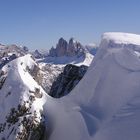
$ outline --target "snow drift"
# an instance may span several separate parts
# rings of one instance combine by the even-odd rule
[[[72,90],[71,94],[58,100],[49,100],[45,103],[44,109],[46,113],[47,123],[49,130],[49,140],[85,140],[83,139],[90,140],[139,140],[140,138],[140,97],[140,61],[139,57],[140,51],[140,35],[129,34],[125,33],[105,33],[102,38],[102,40],[98,51],[90,67],[84,77],[76,87]]]

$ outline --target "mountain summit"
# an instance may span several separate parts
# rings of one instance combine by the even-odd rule
[[[74,38],[72,38],[68,41],[70,42],[68,42],[62,38],[60,38],[56,46],[56,48],[52,47],[50,50],[50,56],[54,56],[58,57],[65,56],[70,56],[81,55],[85,51],[83,46],[82,46],[80,42],[74,40]]]
[[[93,61],[84,77],[77,86],[73,89],[69,95],[62,98],[58,101],[46,102],[45,108],[46,110],[46,117],[48,113],[49,114],[47,118],[51,122],[56,122],[50,124],[51,131],[49,140],[60,140],[64,139],[71,140],[84,140],[82,139],[91,140],[140,140],[140,122],[139,120],[140,114],[140,62],[139,53],[140,55],[140,35],[129,34],[125,33],[105,33],[102,38],[101,44],[98,51],[93,60]]]

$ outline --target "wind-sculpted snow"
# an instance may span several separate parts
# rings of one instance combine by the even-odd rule
[[[136,35],[123,33],[105,33],[102,38],[101,44],[95,57],[88,70],[82,79],[68,95],[59,99],[51,98],[43,89],[43,84],[47,81],[50,83],[62,70],[62,68],[57,67],[57,72],[51,73],[49,78],[49,71],[55,69],[55,65],[47,66],[43,67],[43,64],[38,65],[29,54],[16,59],[3,66],[0,72],[0,139],[5,140],[43,140],[98,140],[139,140],[140,138],[140,83],[140,35]],[[45,81],[42,80],[43,68],[48,70],[45,75],[49,79]],[[44,123],[44,114],[45,116],[45,126]],[[47,85],[46,88],[51,85]]]
[[[140,37],[139,35],[128,34],[122,33],[105,33],[103,37],[101,44],[97,53],[90,67],[84,77],[79,83],[72,91],[70,94],[58,100],[49,100],[46,104],[44,108],[46,111],[46,117],[49,123],[47,125],[50,130],[50,135],[49,140],[114,140],[140,140],[140,119],[139,121],[140,113],[140,62],[138,54],[139,53]]]

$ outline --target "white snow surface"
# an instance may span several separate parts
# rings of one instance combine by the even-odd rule
[[[38,112],[44,107],[44,111],[46,118],[46,126],[48,131],[47,136],[49,133],[49,140],[139,140],[140,138],[140,75],[140,60],[139,56],[140,50],[140,35],[136,35],[125,33],[105,33],[102,38],[102,40],[99,49],[83,79],[79,83],[68,95],[59,99],[54,99],[48,96],[39,84],[37,83],[26,69],[27,65],[31,69],[37,64],[32,60],[30,55],[27,55],[14,60],[4,66],[1,70],[5,71],[7,77],[1,90],[0,91],[0,115],[0,124],[4,123],[6,119],[5,117],[9,114],[11,107],[15,107],[16,108],[21,101],[27,101],[30,95],[29,90],[33,90],[38,87],[43,94],[43,97],[36,99],[31,108],[32,111],[36,110]],[[20,131],[23,128],[18,128],[18,126],[18,122],[8,129],[8,126],[6,126],[4,131],[0,135],[1,140],[3,136],[8,140],[13,140],[16,138],[15,131],[11,133],[13,127],[18,129],[16,132]],[[6,94],[10,92],[10,95]]]
[[[70,94],[60,99],[51,99],[45,104],[44,109],[46,113],[47,123],[46,125],[49,126],[50,131],[50,135],[49,140],[139,140],[140,138],[140,85],[140,60],[138,56],[135,52],[140,50],[136,49],[140,44],[140,35],[136,35],[123,33],[104,33],[101,44],[99,49],[90,67],[84,77],[76,87],[72,90]]]
[[[74,56],[72,57],[68,56],[54,57],[47,57],[44,59],[38,59],[37,62],[40,63],[52,64],[62,66],[60,65],[64,66],[68,64],[73,64],[78,66],[83,65],[89,66],[91,63],[94,57],[93,55],[87,52],[83,55],[79,56]]]
[[[108,33],[104,33],[102,38],[104,41],[104,39],[108,41],[112,41],[118,44],[118,43],[121,44],[131,44],[140,45],[140,35],[128,33],[124,33],[118,32],[119,33],[114,32],[110,32]]]
[[[6,79],[0,91],[0,123],[1,125],[5,123],[6,123],[6,125],[3,132],[0,133],[0,139],[5,138],[7,139],[5,140],[12,140],[16,139],[17,135],[18,132],[22,130],[22,126],[19,125],[20,119],[22,122],[22,120],[24,116],[21,116],[21,120],[19,117],[19,122],[15,122],[17,123],[11,125],[11,127],[8,127],[8,125],[6,117],[10,115],[10,110],[13,108],[17,108],[19,104],[23,104],[23,102],[29,101],[29,98],[31,94],[28,90],[33,91],[36,89],[34,88],[39,88],[42,93],[43,93],[43,97],[41,98],[36,98],[36,99],[33,103],[30,112],[32,112],[32,114],[35,110],[37,114],[37,121],[40,121],[41,116],[40,111],[41,110],[43,109],[43,106],[46,100],[46,96],[47,96],[45,92],[40,85],[37,84],[37,83],[29,73],[26,68],[27,68],[27,66],[31,69],[36,64],[31,57],[31,55],[25,55],[25,56],[18,58],[5,65],[0,72],[3,71],[4,71],[7,78]],[[25,105],[28,107],[28,104]],[[14,133],[13,131],[14,129]]]

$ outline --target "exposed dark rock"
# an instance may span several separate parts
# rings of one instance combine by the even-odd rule
[[[86,72],[88,68],[88,67],[83,65],[79,67],[71,64],[69,64],[65,66],[64,70],[58,77],[54,83],[53,83],[49,94],[53,97],[58,98],[59,98],[68,94],[79,82],[83,77]]]
[[[7,75],[4,71],[1,71],[0,74],[0,88],[1,90],[6,79]]]
[[[17,128],[12,128],[9,135],[8,134],[7,139],[13,133],[17,134],[16,135],[16,140],[42,140],[43,136],[44,136],[45,128],[44,116],[41,114],[42,112],[41,110],[40,113],[41,117],[40,121],[38,121],[38,117],[36,111],[32,112],[30,112],[31,110],[30,111],[33,102],[35,101],[35,96],[30,96],[29,99],[30,100],[23,103],[24,104],[19,104],[17,108],[11,108],[10,112],[9,113],[6,117],[6,122],[5,122],[2,124],[0,124],[0,133],[4,131],[6,126],[9,128],[13,126],[15,125],[13,124],[18,124],[18,127],[22,126],[22,130],[19,130],[21,131],[17,133]]]
[[[57,56],[56,55],[56,50],[53,46],[49,51],[49,55],[53,57]]]
[[[68,42],[62,38],[60,38],[56,46],[56,48],[52,47],[49,52],[49,56],[54,57],[68,56],[72,57],[70,56],[78,56],[82,54],[84,54],[85,50],[83,46],[78,42],[76,41],[72,38],[68,41],[70,42]]]
[[[27,65],[26,69],[31,75],[36,82],[40,85],[41,85],[43,78],[43,76],[40,69],[38,65],[35,64],[31,70]]]
[[[78,55],[78,56],[85,53],[83,52],[85,51],[82,45],[78,42],[73,39],[75,38],[71,38],[69,41],[69,42],[67,50],[67,55],[69,56],[73,56]]]

